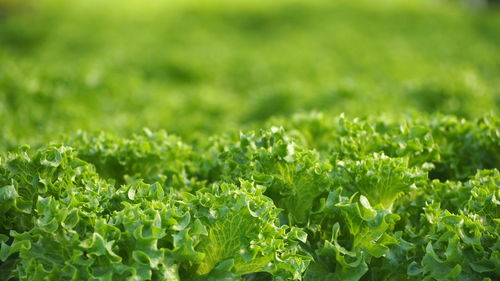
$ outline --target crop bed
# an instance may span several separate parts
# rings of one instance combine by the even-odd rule
[[[1,279],[40,280],[241,280],[486,280],[495,280],[500,274],[499,224],[500,202],[498,162],[500,151],[499,118],[488,116],[470,122],[447,116],[411,119],[395,123],[385,121],[350,119],[344,117],[328,118],[320,114],[298,115],[286,120],[272,120],[267,129],[216,136],[198,145],[188,145],[178,138],[162,132],[145,131],[130,138],[121,138],[106,134],[81,133],[35,150],[25,145],[0,157],[0,197],[1,201],[0,240]]]

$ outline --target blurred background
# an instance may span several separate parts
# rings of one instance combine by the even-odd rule
[[[61,133],[72,133],[80,129],[93,131],[104,130],[123,135],[145,128],[167,130],[188,140],[228,130],[257,127],[273,115],[286,117],[298,112],[320,111],[333,114],[344,112],[350,117],[384,115],[394,118],[413,113],[428,114],[437,112],[471,118],[490,112],[497,113],[500,106],[500,11],[492,1],[480,0],[445,1],[433,0],[330,1],[322,0],[198,0],[170,1],[148,0],[31,0],[0,0],[0,146],[5,149],[21,143],[39,144]]]

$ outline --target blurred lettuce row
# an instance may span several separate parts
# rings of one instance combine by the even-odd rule
[[[396,117],[411,111],[451,114],[467,118],[476,118],[486,112],[498,112],[500,107],[500,55],[500,12],[496,10],[477,12],[450,3],[459,1],[412,0],[352,1],[308,0],[198,1],[190,0],[174,1],[144,0],[140,1],[56,0],[0,0],[0,151],[6,151],[20,144],[42,145],[52,140],[54,134],[71,133],[78,128],[86,130],[101,130],[124,136],[140,130],[145,124],[155,130],[164,128],[189,140],[196,139],[198,134],[206,135],[252,126],[261,127],[263,122],[274,115],[289,116],[295,113],[317,109],[337,114],[343,112],[356,116],[385,113]]]
[[[500,190],[498,117],[490,116],[471,121],[442,116],[401,121],[353,119],[313,115],[301,115],[258,131],[216,136],[189,144],[165,133],[146,130],[127,139],[105,134],[79,133],[37,150],[24,146],[0,156],[0,280],[354,280],[496,280],[500,273]]]

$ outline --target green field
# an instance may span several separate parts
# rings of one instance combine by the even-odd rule
[[[334,1],[320,0],[233,1],[85,0],[0,0],[0,280],[131,280],[225,280],[388,281],[409,280],[499,280],[500,271],[500,8],[472,6],[473,1],[433,0]]]

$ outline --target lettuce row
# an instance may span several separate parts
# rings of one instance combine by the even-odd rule
[[[411,166],[421,166],[427,163],[434,165],[429,177],[444,180],[465,180],[475,174],[477,169],[500,169],[500,130],[500,120],[497,115],[489,114],[475,120],[466,120],[451,116],[431,116],[419,115],[410,117],[403,120],[386,120],[382,118],[360,119],[349,119],[342,115],[335,117],[328,116],[318,113],[312,114],[299,114],[287,119],[274,119],[268,122],[272,125],[278,124],[284,126],[301,145],[318,150],[324,156],[330,157],[335,156],[336,160],[350,159],[355,160],[362,160],[365,156],[375,152],[382,153],[390,157],[407,157]]]
[[[328,280],[495,280],[500,275],[499,200],[498,119],[492,115],[471,122],[445,116],[401,121],[347,119],[343,116],[329,119],[320,115],[300,115],[268,129],[217,136],[190,145],[163,132],[153,133],[147,130],[128,139],[102,134],[80,134],[62,139],[62,143],[36,149],[23,146],[0,157],[0,280]]]
[[[368,155],[375,153],[382,153],[390,157],[397,158],[407,157],[410,162],[410,166],[419,166],[425,163],[429,163],[440,159],[440,149],[434,138],[431,127],[423,122],[417,124],[413,119],[397,122],[382,120],[365,120],[357,118],[350,120],[343,115],[333,118],[317,113],[298,114],[289,119],[282,120],[278,119],[268,121],[272,124],[278,123],[285,127],[296,140],[302,145],[319,151],[321,155],[330,158],[334,161],[340,161],[345,159],[356,160],[362,160]]]

